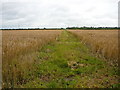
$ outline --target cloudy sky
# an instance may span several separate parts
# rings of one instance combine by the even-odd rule
[[[0,21],[0,28],[18,28],[37,27],[42,28],[47,27],[45,28],[59,27],[63,27],[80,26],[78,27],[85,26],[95,26],[111,27],[115,26],[116,28],[118,25],[118,1],[120,0],[2,0],[0,3],[0,8],[2,12],[0,12],[0,16],[2,21],[2,24]]]

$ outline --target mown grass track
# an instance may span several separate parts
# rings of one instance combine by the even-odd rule
[[[34,72],[32,72],[34,77],[33,80],[32,80],[25,84],[21,85],[17,86],[19,87],[34,88],[99,88],[116,87],[118,86],[118,82],[117,78],[118,78],[117,74],[117,70],[113,67],[111,67],[103,60],[94,56],[87,47],[78,40],[75,36],[70,33],[66,31],[63,31],[61,35],[61,36],[58,37],[55,42],[49,44],[43,47],[39,52],[37,63],[35,65],[36,68]]]

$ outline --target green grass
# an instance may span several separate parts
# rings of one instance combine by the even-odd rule
[[[42,48],[39,52],[37,64],[35,64],[34,80],[32,80],[27,83],[23,85],[18,86],[20,87],[24,87],[37,88],[71,88],[88,87],[90,86],[94,88],[95,87],[97,87],[93,85],[92,86],[93,83],[91,83],[91,85],[86,84],[87,83],[88,83],[100,76],[103,75],[104,79],[105,78],[103,74],[108,74],[108,77],[112,75],[113,77],[114,73],[113,68],[109,68],[105,61],[104,61],[99,58],[94,57],[91,53],[89,49],[84,45],[74,36],[70,33],[66,31],[63,31],[61,37],[60,35],[56,42],[52,43],[50,43]],[[98,87],[106,87],[106,85],[104,83],[103,85],[98,82],[94,82],[94,83]],[[69,66],[69,62],[75,62],[70,65]],[[80,66],[81,63],[84,66]],[[103,73],[100,71],[104,71]],[[110,86],[111,84],[107,85]],[[95,74],[98,73],[98,75]],[[109,72],[106,71],[108,70]],[[88,78],[85,78],[86,77]]]

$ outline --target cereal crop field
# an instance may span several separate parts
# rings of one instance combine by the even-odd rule
[[[118,78],[119,80],[118,71],[118,38],[119,40],[118,34],[118,30],[69,30],[65,29],[67,30],[2,30],[2,78],[3,82],[2,84],[3,88],[114,88],[119,87],[120,83],[119,85]]]

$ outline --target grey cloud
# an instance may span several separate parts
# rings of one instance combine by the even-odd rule
[[[6,0],[5,1],[2,5],[2,17],[3,23],[2,21],[3,28],[9,28],[28,27],[58,27],[77,26],[117,26],[117,1],[119,0],[97,0],[99,1],[93,0],[85,0],[87,1],[81,0],[50,0],[52,1],[48,0],[21,0],[21,2],[19,2],[16,0],[8,0],[10,1]],[[16,2],[13,2],[14,1]]]

